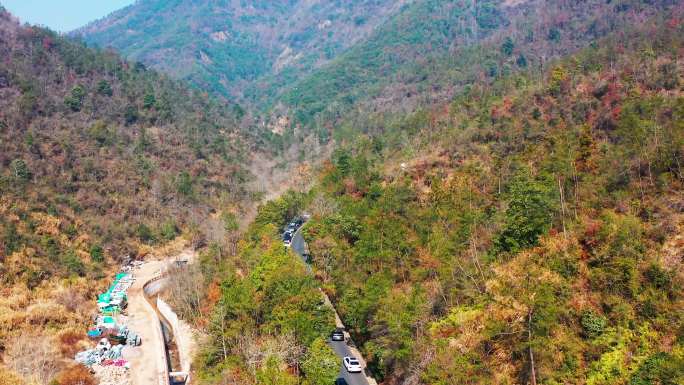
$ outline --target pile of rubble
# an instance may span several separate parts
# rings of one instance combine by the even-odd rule
[[[106,338],[111,342],[123,344],[135,347],[141,344],[141,337],[131,330],[124,324],[116,325],[117,324],[109,325],[103,322],[101,324],[99,321],[96,327],[88,330],[87,334],[90,339],[97,339]]]
[[[100,385],[131,385],[129,372],[130,366],[128,361],[122,358],[122,352],[125,346],[135,347],[141,344],[141,337],[126,326],[127,318],[123,313],[127,305],[127,291],[132,285],[135,280],[132,273],[132,267],[127,266],[117,276],[107,292],[98,295],[98,306],[100,313],[94,319],[95,326],[87,331],[88,337],[92,340],[97,340],[98,344],[94,348],[79,352],[75,357],[75,361],[91,369],[100,381]]]
[[[127,366],[127,362],[121,359],[124,345],[111,345],[110,341],[106,338],[102,338],[95,348],[77,353],[75,357],[76,362],[90,367],[96,364],[99,364],[104,366],[111,365],[114,360],[119,361],[124,361],[124,363],[116,366]],[[110,362],[107,364],[104,362]]]
[[[128,368],[120,366],[111,365],[105,366],[100,365],[92,366],[96,376],[99,380],[100,385],[131,385],[132,383],[128,372]]]

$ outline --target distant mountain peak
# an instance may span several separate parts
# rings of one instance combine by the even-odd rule
[[[277,88],[284,82],[307,75],[337,56],[356,42],[364,38],[410,0],[340,1],[325,0],[315,1],[296,0],[275,2],[266,0],[213,2],[205,0],[195,1],[180,0],[176,1],[149,0],[138,2],[73,32],[91,44],[116,48],[130,58],[144,62],[152,67],[190,81],[196,85],[220,95],[241,98],[257,89],[264,89],[263,81],[269,83],[266,87]]]

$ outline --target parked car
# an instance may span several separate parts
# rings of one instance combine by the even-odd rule
[[[285,240],[283,243],[284,246],[286,247],[290,247],[291,245],[291,239],[287,239],[289,240]]]
[[[340,377],[335,380],[335,385],[348,385],[347,381],[343,378]]]
[[[343,363],[347,371],[351,373],[360,373],[362,372],[362,368],[360,362],[355,358],[353,357],[347,356],[343,358]]]
[[[334,331],[333,331],[331,335],[331,340],[334,341],[344,341],[345,339],[344,333],[342,330],[338,329]]]

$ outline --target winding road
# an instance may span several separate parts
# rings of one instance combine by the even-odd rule
[[[329,340],[328,343],[341,360],[346,356],[352,356],[358,358],[365,367],[365,361],[358,350],[347,344],[352,342],[348,334],[345,330],[345,335],[347,342],[339,341],[333,341]],[[345,369],[344,365],[341,365],[339,376],[345,379],[349,385],[372,385],[368,378],[362,373],[350,373]],[[307,252],[307,245],[301,233],[301,227],[296,232],[293,237],[291,245],[291,249],[304,260],[304,262],[308,264],[304,256]],[[344,327],[334,307],[329,301],[328,297],[324,293],[325,300],[330,303],[331,307],[335,310],[336,322],[338,327]],[[371,380],[374,384],[376,382]]]

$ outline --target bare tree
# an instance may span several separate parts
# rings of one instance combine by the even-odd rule
[[[327,198],[321,194],[318,194],[314,199],[312,203],[310,208],[311,212],[314,216],[321,217],[326,217],[333,214],[338,210],[337,203]]]
[[[202,300],[205,296],[205,287],[204,276],[201,271],[199,265],[193,264],[183,266],[173,265],[169,268],[168,273],[167,289],[163,295],[164,298],[183,319],[191,320],[203,317],[202,308]]]
[[[254,332],[244,334],[239,340],[236,347],[238,352],[244,359],[253,374],[270,357],[277,357],[280,362],[286,363],[289,367],[294,368],[298,371],[299,365],[304,355],[304,348],[297,343],[293,333],[285,333],[274,336],[259,337]]]

